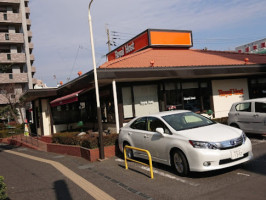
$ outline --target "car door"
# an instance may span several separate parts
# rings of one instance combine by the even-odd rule
[[[235,115],[235,119],[237,123],[243,131],[250,132],[250,130],[252,130],[253,113],[251,111],[251,102],[244,102],[237,104],[235,107],[236,112],[234,113]]]
[[[266,134],[266,103],[262,102],[254,102],[255,106],[254,104],[255,112],[253,114],[253,127],[254,133]]]
[[[166,126],[159,118],[153,117],[148,117],[147,120],[147,131],[144,137],[145,138],[144,143],[145,141],[145,149],[147,149],[151,154],[153,160],[155,161],[162,162],[167,160],[167,146],[170,134],[171,134],[169,129]],[[164,136],[157,132],[156,133],[156,128],[163,128],[165,133]]]
[[[146,117],[142,117],[133,122],[128,131],[128,135],[131,139],[130,140],[132,144],[131,145],[138,148],[145,148],[144,141],[144,137],[147,131],[146,128],[147,119]],[[136,153],[138,153],[137,151]]]

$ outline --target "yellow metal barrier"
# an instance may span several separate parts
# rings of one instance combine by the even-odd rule
[[[126,145],[124,147],[124,153],[125,165],[125,169],[129,169],[128,168],[127,160],[129,160],[143,165],[148,166],[150,167],[151,179],[153,179],[153,174],[152,159],[149,151],[147,150],[134,147]],[[148,156],[149,160],[149,164],[144,163],[130,158],[127,158],[126,151],[126,149],[131,149],[139,151],[146,152]]]

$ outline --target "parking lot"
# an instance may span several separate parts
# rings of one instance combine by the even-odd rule
[[[150,179],[150,174],[149,167],[143,166],[139,164],[131,162],[128,163],[129,169],[125,171],[125,164],[122,156],[115,157],[98,162],[92,163],[80,158],[69,156],[37,151],[25,148],[18,148],[13,150],[59,162],[110,195],[116,199],[226,199],[265,199],[266,193],[264,184],[266,183],[266,141],[261,138],[254,137],[250,137],[253,145],[254,159],[246,164],[222,170],[203,173],[192,173],[187,177],[179,177],[172,168],[158,163],[153,163],[154,179]],[[5,169],[4,167],[9,165],[1,165],[0,174],[4,176],[9,189],[10,198],[15,199],[24,192],[19,183],[14,184],[16,173],[20,174],[19,180],[26,181],[27,176],[22,174],[29,173],[30,181],[22,185],[28,184],[25,194],[27,196],[30,192],[34,192],[35,196],[42,197],[39,193],[45,191],[45,195],[51,194],[44,198],[56,199],[53,195],[55,188],[43,183],[55,177],[54,182],[63,179],[61,174],[57,179],[54,171],[49,167],[49,173],[42,173],[45,169],[41,169],[44,165],[26,159],[14,157],[13,166],[17,160],[20,164],[17,168],[17,172],[10,173],[11,167]],[[67,190],[60,190],[59,194],[63,194],[67,193],[74,199],[94,199],[85,195],[70,182],[66,179]],[[8,155],[8,161],[11,160],[13,155]],[[18,168],[23,169],[23,173],[19,173]],[[25,165],[30,164],[30,169]],[[40,180],[41,184],[36,184]],[[35,185],[30,186],[31,182]],[[20,191],[19,194],[15,189]],[[37,180],[32,180],[37,177]]]

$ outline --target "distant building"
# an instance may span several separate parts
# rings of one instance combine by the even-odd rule
[[[262,54],[266,54],[266,38],[264,38],[264,39],[256,41],[243,45],[240,46],[235,48],[235,50],[239,53],[251,53]]]
[[[14,99],[18,99],[14,96],[18,96],[28,89],[32,89],[36,81],[33,76],[36,70],[32,65],[34,61],[34,57],[32,53],[33,49],[31,26],[31,22],[29,18],[30,14],[30,10],[28,6],[30,0],[0,0],[0,92],[0,107],[5,106],[8,102],[6,96],[8,92],[6,89],[7,86],[15,88],[10,91],[14,94],[9,96]]]

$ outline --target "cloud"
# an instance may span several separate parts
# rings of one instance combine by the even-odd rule
[[[121,40],[115,41],[120,44],[140,33],[148,28],[171,29],[187,29],[193,31],[193,37],[195,41],[195,48],[200,48],[207,45],[212,48],[223,50],[223,49],[232,48],[236,41],[238,45],[245,41],[244,39],[240,40],[241,37],[251,40],[256,36],[263,36],[266,28],[263,27],[266,18],[265,13],[266,1],[256,0],[190,0],[186,1],[182,0],[136,0],[132,1],[128,0],[118,0],[114,1],[106,0],[95,0],[92,5],[91,10],[94,38],[97,60],[99,64],[106,60],[102,58],[107,52],[107,37],[105,29],[107,23],[110,31],[117,31]],[[82,70],[88,71],[92,65],[88,20],[88,8],[89,0],[80,0],[76,1],[68,0],[46,0],[44,1],[34,0],[30,2],[32,27],[35,59],[35,65],[37,70],[36,77],[41,76],[48,85],[55,83],[50,80],[54,72],[59,73],[62,78],[69,76],[74,64],[74,69],[82,68]],[[84,47],[79,52],[76,59],[77,50],[80,46]],[[214,40],[219,37],[225,40]],[[211,43],[209,39],[213,39]],[[238,38],[234,40],[231,38]]]

